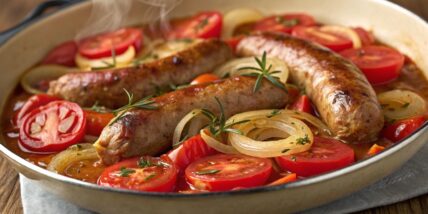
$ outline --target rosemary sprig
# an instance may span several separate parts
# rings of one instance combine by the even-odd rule
[[[199,175],[203,175],[216,174],[222,170],[215,169],[211,169],[213,170],[206,170],[196,171],[195,174]]]
[[[148,96],[143,98],[139,101],[133,102],[134,96],[133,94],[129,92],[125,89],[123,89],[125,92],[128,98],[128,104],[112,111],[112,113],[116,116],[112,121],[111,120],[109,125],[111,125],[115,123],[115,122],[123,117],[125,113],[131,109],[136,108],[150,110],[155,110],[159,108],[156,106],[152,96]]]
[[[207,127],[211,134],[216,137],[223,133],[227,132],[232,133],[241,134],[242,136],[242,132],[239,130],[231,128],[231,127],[235,125],[244,123],[249,122],[249,120],[245,120],[234,122],[227,124],[226,125],[226,120],[223,106],[217,97],[215,97],[215,99],[219,106],[220,110],[220,114],[221,115],[217,116],[212,112],[206,109],[202,109],[202,114],[207,117],[210,121]]]
[[[271,71],[272,67],[271,63],[268,67],[267,65],[266,52],[263,52],[262,58],[260,60],[258,57],[254,57],[259,67],[249,67],[251,66],[246,67],[242,67],[237,70],[251,70],[255,71],[251,73],[241,74],[244,76],[248,76],[257,77],[256,82],[253,89],[253,93],[257,92],[261,86],[262,81],[263,79],[267,79],[269,81],[274,85],[279,88],[284,89],[282,90],[287,91],[286,87],[280,82],[277,80],[279,79],[271,75],[276,74],[282,72],[277,70]]]
[[[103,106],[100,106],[98,103],[98,101],[97,101],[89,108],[85,108],[91,111],[97,112],[100,113],[105,113],[109,111]]]
[[[116,52],[114,48],[111,49],[111,53],[113,61],[114,62],[110,63],[108,62],[103,60],[102,63],[106,64],[104,65],[106,66],[94,67],[93,67],[90,69],[94,71],[107,69],[114,68],[115,68],[117,64],[116,56]]]

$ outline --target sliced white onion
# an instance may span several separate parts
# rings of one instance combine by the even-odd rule
[[[341,26],[335,25],[325,25],[320,28],[321,31],[334,33],[335,34],[343,35],[345,37],[349,39],[353,42],[353,48],[360,48],[362,45],[361,39],[360,38],[356,32],[352,29],[348,27]]]
[[[182,133],[187,124],[194,118],[201,114],[202,110],[200,109],[194,109],[183,117],[177,125],[174,131],[173,138],[173,144],[171,144],[175,147],[178,145],[182,137]]]
[[[26,72],[23,76],[20,81],[20,83],[24,90],[29,93],[32,94],[46,93],[35,87],[42,81],[47,81],[54,80],[65,74],[69,73],[72,69],[63,66],[57,65],[42,65],[31,69]]]
[[[268,117],[273,110],[262,110],[260,111],[256,111],[246,112],[232,116],[226,123],[232,123],[235,121],[250,120],[249,122],[236,125],[233,128],[240,130],[243,134],[229,133],[228,138],[229,143],[240,153],[256,157],[274,157],[293,154],[306,151],[310,148],[313,142],[313,135],[311,130],[305,123],[298,119],[296,119],[280,112],[276,116]],[[250,138],[251,133],[259,129],[274,129],[279,130],[290,136],[283,139],[275,140],[266,140],[266,141]],[[271,132],[272,136],[266,135],[262,137],[266,139],[276,138],[280,135],[276,132]]]
[[[247,69],[240,70],[241,68],[248,67],[259,67],[259,66],[253,57],[247,57],[245,58],[241,58],[232,60],[228,62],[214,71],[215,74],[221,77],[223,77],[227,75],[234,76],[250,73],[256,72],[258,71]],[[284,84],[286,83],[289,75],[289,70],[285,62],[275,57],[267,57],[266,62],[268,68],[271,64],[272,66],[271,71],[281,71],[278,73],[272,74],[272,76],[279,78],[279,81]]]
[[[78,144],[74,145],[63,151],[54,156],[50,163],[48,164],[47,169],[54,172],[61,174],[63,173],[69,165],[78,161],[89,160],[97,160],[98,156],[95,148],[92,144],[88,143],[84,143],[86,144]]]
[[[259,11],[255,9],[245,8],[239,8],[230,11],[226,13],[225,14],[223,18],[223,23],[222,38],[225,39],[229,38],[233,36],[233,33],[236,27],[243,24],[257,21],[263,18],[263,14]]]
[[[407,90],[402,90],[396,89],[398,90],[393,90],[382,93],[378,95],[378,99],[383,109],[384,115],[389,119],[403,119],[419,115],[425,114],[427,109],[425,99],[415,93]]]
[[[200,132],[202,138],[206,143],[207,145],[220,152],[227,154],[239,154],[239,152],[233,147],[229,145],[223,143],[219,141],[215,138],[208,134],[209,131],[202,129]]]
[[[90,59],[80,55],[81,54],[77,54],[75,60],[78,67],[84,70],[90,70],[96,68],[102,68],[115,63],[113,57],[108,57],[97,59]],[[136,55],[135,47],[131,46],[123,53],[115,56],[116,64],[115,68],[125,67],[129,65],[135,57]]]

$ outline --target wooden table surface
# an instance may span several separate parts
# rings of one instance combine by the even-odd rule
[[[20,191],[18,175],[10,166],[6,160],[0,157],[0,213],[22,213],[22,206],[20,196]],[[42,0],[0,0],[0,32],[19,22],[27,13],[39,3],[44,1]],[[391,214],[424,213],[428,213],[428,194],[427,194],[406,201],[386,206],[376,208],[360,212],[362,214],[370,214],[374,213]],[[413,11],[428,20],[428,0],[392,0],[395,2]]]

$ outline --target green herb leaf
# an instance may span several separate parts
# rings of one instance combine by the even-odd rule
[[[216,169],[213,169],[209,170],[203,170],[195,172],[195,174],[200,175],[216,174],[217,173],[221,171],[221,170]]]
[[[270,118],[271,118],[275,116],[280,114],[282,112],[278,109],[274,109],[268,116],[265,117]]]
[[[155,177],[157,175],[154,173],[152,174],[151,174],[144,179],[144,181],[148,181]]]
[[[117,64],[116,56],[116,52],[114,48],[114,46],[111,50],[111,54],[113,61],[114,62],[110,63],[106,61],[102,61],[103,64],[105,64],[105,66],[96,67],[92,67],[91,70],[95,71],[99,70],[103,70],[113,68],[115,68]]]
[[[120,169],[119,176],[123,177],[127,177],[131,174],[135,173],[135,170],[126,168],[127,167],[121,167]]]
[[[281,151],[281,153],[285,153],[289,151],[291,149],[285,149]]]
[[[304,135],[306,136],[302,138],[298,138],[297,140],[297,144],[304,145],[308,143],[310,143],[310,141],[307,134]]]

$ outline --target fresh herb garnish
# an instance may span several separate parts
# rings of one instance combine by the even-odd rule
[[[221,171],[221,170],[216,169],[212,169],[210,170],[206,170],[196,171],[195,174],[200,175],[216,174],[217,173]]]
[[[116,52],[114,48],[111,49],[111,53],[113,61],[114,62],[110,63],[108,62],[103,60],[102,63],[106,64],[105,65],[105,66],[96,67],[92,67],[91,70],[95,71],[98,70],[102,70],[106,69],[115,68],[117,64],[116,56]]]
[[[299,19],[286,19],[282,16],[276,16],[275,19],[276,22],[286,27],[292,27],[298,24],[299,24]]]
[[[128,98],[128,104],[115,110],[113,110],[113,113],[116,117],[108,124],[110,125],[114,123],[123,117],[125,113],[131,109],[136,108],[150,110],[155,110],[159,108],[155,105],[155,101],[152,98],[152,96],[148,96],[138,101],[134,102],[133,101],[134,95],[126,90],[127,89],[123,89],[125,92]]]
[[[186,88],[190,86],[189,84],[179,85],[169,84],[169,86],[172,90],[176,91],[174,90],[178,90]]]
[[[126,168],[127,167],[121,167],[120,169],[119,176],[123,177],[127,177],[131,174],[135,173],[135,170]]]
[[[274,109],[267,117],[267,118],[271,118],[275,116],[280,114],[282,112],[278,109]]]
[[[106,113],[107,111],[105,107],[103,106],[98,105],[98,101],[97,101],[89,108],[87,109],[89,110],[100,113]]]
[[[411,103],[407,102],[401,106],[403,107],[401,108],[407,108],[410,104]]]
[[[205,18],[195,26],[194,30],[197,32],[200,30],[201,30],[206,26],[210,23],[209,22],[208,18]]]
[[[162,161],[155,162],[151,162],[150,159],[145,158],[141,158],[138,162],[139,163],[137,163],[140,168],[143,168],[155,166],[161,166],[159,167],[166,166],[170,166],[169,164]]]
[[[279,82],[277,77],[271,75],[276,74],[282,72],[277,70],[271,71],[272,67],[271,63],[268,67],[267,64],[266,52],[263,52],[262,58],[260,59],[256,57],[254,58],[256,61],[259,67],[242,67],[237,70],[252,70],[255,72],[249,73],[245,73],[241,75],[246,76],[248,76],[257,77],[255,85],[253,89],[253,93],[257,92],[261,86],[262,81],[264,78],[271,82],[271,83],[277,87],[282,89],[287,92],[287,90],[285,86],[280,82]]]
[[[174,149],[175,148],[178,147],[180,145],[190,138],[190,137],[187,133],[185,136],[180,139],[181,140],[176,143],[172,145]]]
[[[294,162],[298,159],[294,156],[291,156],[291,160]]]
[[[146,181],[150,180],[156,176],[156,174],[152,173],[154,174],[151,174],[144,179],[144,181]]]
[[[285,153],[289,151],[291,149],[285,149],[281,151],[281,153]]]
[[[202,114],[207,117],[210,121],[208,125],[208,129],[211,133],[211,134],[215,136],[219,136],[222,133],[228,132],[242,135],[242,132],[239,130],[231,128],[231,127],[235,125],[244,123],[249,122],[249,120],[245,120],[229,123],[231,124],[226,124],[226,120],[223,106],[217,97],[215,97],[215,99],[219,106],[220,110],[220,114],[221,115],[217,116],[212,112],[206,109],[202,109]]]
[[[297,140],[297,144],[304,145],[310,142],[310,141],[307,134],[304,135],[306,136],[302,138],[298,138]]]
[[[145,62],[151,60],[149,59],[155,60],[159,59],[159,55],[151,52],[149,53],[148,53],[133,60],[132,62],[134,66],[134,67],[138,67],[139,66]]]

